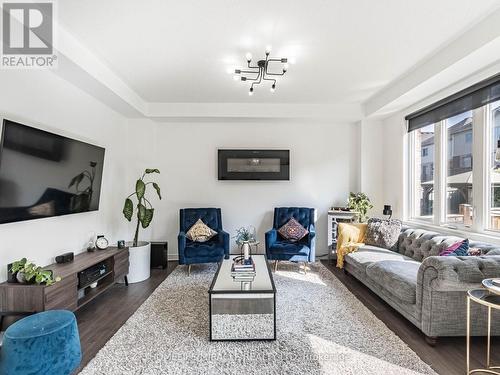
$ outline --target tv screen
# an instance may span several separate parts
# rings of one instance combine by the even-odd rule
[[[98,210],[102,178],[105,149],[97,146],[4,119],[3,124],[0,147],[0,223],[6,223],[76,213]]]

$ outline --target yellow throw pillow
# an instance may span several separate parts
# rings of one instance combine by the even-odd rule
[[[205,224],[201,219],[197,219],[199,220],[190,228],[186,234],[187,238],[193,241],[200,242],[206,242],[218,233],[212,229]]]
[[[365,236],[367,228],[367,223],[339,223],[338,228],[337,246],[337,250],[350,245],[358,243],[363,243]]]

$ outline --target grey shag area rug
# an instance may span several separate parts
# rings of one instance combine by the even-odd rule
[[[177,267],[118,331],[82,371],[82,375],[107,374],[142,374],[146,375],[167,374],[341,374],[436,374],[409,347],[377,318],[325,267],[319,263],[314,263],[307,274],[300,273],[297,264],[280,264],[280,269],[274,276],[277,292],[277,341],[209,342],[208,289],[216,270],[216,265],[203,265],[193,266],[191,276],[187,276],[186,269],[182,266]]]

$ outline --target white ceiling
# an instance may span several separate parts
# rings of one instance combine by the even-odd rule
[[[65,0],[58,2],[58,18],[63,27],[103,62],[146,102],[157,103],[280,103],[327,104],[362,103],[387,85],[406,73],[500,6],[499,0],[379,0],[247,1],[225,0],[198,1],[192,0],[175,1],[167,0]],[[268,87],[255,89],[255,95],[249,98],[247,84],[234,81],[227,71],[245,63],[245,54],[248,50],[256,57],[263,54],[267,44],[273,45],[273,55],[288,57],[295,61],[284,78],[278,83],[276,92],[271,94]]]

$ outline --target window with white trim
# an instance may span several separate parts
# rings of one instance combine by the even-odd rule
[[[430,224],[480,232],[495,231],[500,235],[500,75],[497,75],[417,112],[407,116],[409,137],[408,210],[409,215],[408,219],[422,221]]]

